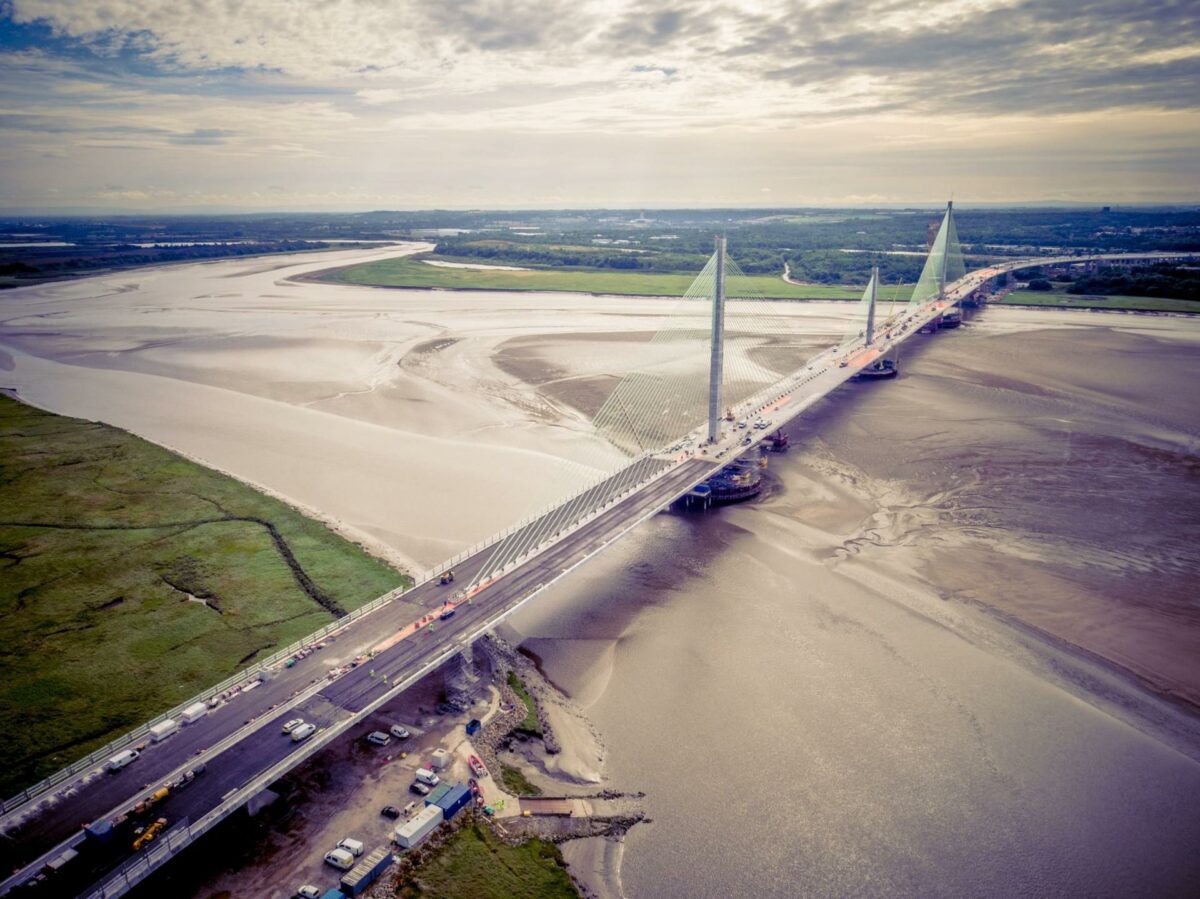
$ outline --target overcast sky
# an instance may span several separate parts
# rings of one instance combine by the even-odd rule
[[[0,0],[0,208],[329,209],[592,206],[826,205],[940,201],[952,194],[962,202],[1055,201],[1122,203],[1200,201],[1200,2],[1193,0],[857,0],[628,2],[601,0]]]

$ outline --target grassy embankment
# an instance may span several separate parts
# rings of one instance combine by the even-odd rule
[[[526,717],[513,729],[541,737],[543,732],[537,710],[537,704],[526,688],[524,684],[516,674],[510,671],[507,680],[508,684],[520,698],[526,707]]]
[[[0,717],[0,793],[8,795],[231,674],[402,583],[402,575],[299,512],[236,481],[113,427],[45,413],[0,396]]]
[[[453,897],[457,899],[576,899],[579,895],[567,872],[561,853],[555,845],[535,838],[516,846],[510,846],[502,842],[485,826],[470,823],[456,832],[445,844],[422,861],[410,880],[399,888],[397,895],[401,899],[417,899],[421,897]]]
[[[368,286],[519,291],[553,291],[619,295],[681,297],[695,279],[694,274],[685,274],[621,271],[609,269],[536,269],[513,271],[446,268],[428,265],[415,257],[400,257],[328,271],[321,276],[323,280]],[[738,279],[730,288],[730,292],[752,291],[764,297],[790,299],[858,299],[863,288],[817,285],[795,285],[785,282],[779,276],[757,275]]]
[[[1200,301],[1154,297],[1116,296],[1099,296],[1072,294],[1067,292],[1068,283],[1054,283],[1054,289],[1050,291],[1016,290],[1006,295],[1002,300],[992,301],[1001,304],[1016,305],[1046,306],[1102,310],[1180,312],[1185,313],[1200,313]]]
[[[516,796],[540,796],[543,791],[527,779],[518,768],[501,762],[501,783],[507,793]]]

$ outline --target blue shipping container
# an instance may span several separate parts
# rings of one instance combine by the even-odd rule
[[[449,820],[455,814],[471,802],[472,794],[466,786],[457,783],[451,790],[438,800],[437,804],[443,811],[444,820]]]
[[[443,797],[449,793],[451,789],[451,785],[447,783],[442,783],[435,787],[432,791],[424,800],[424,806],[430,806],[439,804]]]
[[[111,823],[107,820],[101,820],[87,825],[84,829],[86,837],[99,843],[106,843],[113,835],[113,829]]]
[[[378,847],[369,853],[350,871],[342,877],[340,885],[343,892],[351,899],[357,897],[368,889],[382,873],[388,869],[393,862],[393,857],[388,847]]]
[[[339,890],[335,889],[331,889],[322,895],[321,899],[346,899],[345,895]]]

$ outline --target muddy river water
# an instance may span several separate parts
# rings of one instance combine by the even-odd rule
[[[629,834],[622,882],[629,896],[1186,896],[1200,890],[1200,749],[1191,712],[1146,694],[1145,686],[1193,700],[1200,698],[1200,563],[1195,549],[1200,512],[1196,453],[1200,405],[1185,386],[1200,373],[1192,322],[994,310],[908,354],[897,382],[851,385],[793,427],[792,451],[771,459],[771,489],[760,501],[710,514],[662,516],[524,616],[520,624],[549,677],[583,700],[609,743],[609,766],[620,786],[647,790],[654,823]],[[1119,661],[1143,680],[1115,674],[1100,658]]]
[[[757,501],[701,515],[660,514],[517,616],[510,628],[551,679],[580,703],[604,736],[608,780],[615,789],[645,790],[651,821],[627,835],[620,884],[628,897],[953,896],[1200,896],[1200,473],[1200,323],[1193,319],[992,308],[955,331],[908,342],[897,381],[846,386],[791,427],[792,450],[771,457],[767,488]],[[332,253],[307,262],[235,261],[107,276],[0,295],[0,383],[53,410],[109,420],[277,492],[414,567],[429,566],[552,497],[554,467],[593,465],[598,448],[572,398],[497,362],[520,340],[559,382],[634,359],[657,300],[386,291],[286,281],[285,275],[346,259]],[[814,335],[837,334],[850,307],[818,303],[800,310]]]

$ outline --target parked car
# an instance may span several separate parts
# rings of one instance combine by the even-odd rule
[[[295,895],[300,899],[319,899],[321,892],[320,888],[316,886],[306,884],[299,887]]]
[[[396,724],[391,726],[389,731],[391,735],[401,740],[409,738],[411,734],[408,730],[399,724]]]
[[[428,796],[431,791],[429,786],[419,781],[414,781],[410,786],[410,792],[414,793],[421,796]]]
[[[299,718],[288,720],[282,727],[282,734],[290,734],[298,727],[305,723],[303,719]]]
[[[367,741],[377,746],[386,746],[390,741],[390,737],[386,734],[379,731],[371,732],[367,737]]]
[[[382,808],[381,813],[384,817],[395,820],[400,817],[401,813],[400,809],[391,805],[387,805]]]
[[[324,857],[324,861],[334,867],[344,871],[353,867],[355,863],[353,854],[344,848],[336,848],[328,852]]]

